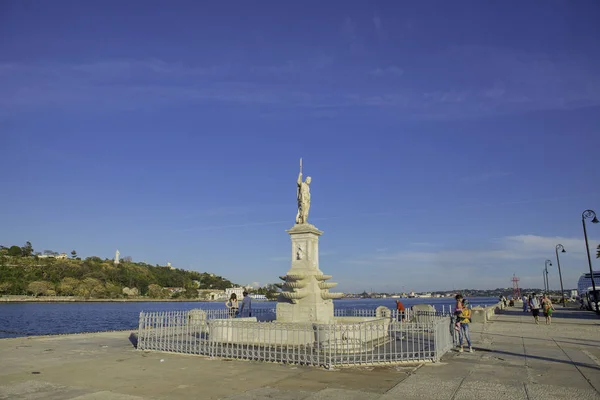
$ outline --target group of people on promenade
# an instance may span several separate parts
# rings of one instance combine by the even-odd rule
[[[229,311],[229,318],[244,317],[252,317],[252,300],[247,291],[243,291],[243,299],[240,306],[236,293],[232,293],[229,299],[225,304]]]
[[[544,294],[539,296],[535,293],[528,296],[523,295],[522,302],[523,300],[523,312],[527,313],[529,311],[532,313],[535,323],[539,325],[539,313],[541,309],[545,318],[545,321],[547,325],[551,324],[551,319],[553,311],[555,311],[554,307],[548,295]]]

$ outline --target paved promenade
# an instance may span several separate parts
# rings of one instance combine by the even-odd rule
[[[286,400],[353,399],[495,399],[600,399],[600,320],[592,313],[558,308],[552,325],[534,325],[532,317],[512,309],[496,317],[492,323],[472,325],[472,337],[476,351],[472,353],[448,353],[440,363],[411,366],[370,367],[329,371],[316,368],[238,361],[213,360],[200,357],[135,351],[128,340],[129,332],[118,332],[0,340],[0,399],[75,399],[79,400],[100,399],[233,399],[240,400],[272,398]]]

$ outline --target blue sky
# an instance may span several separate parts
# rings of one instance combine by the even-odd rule
[[[321,270],[334,276],[341,291],[440,290],[467,287],[492,288],[510,286],[513,273],[521,277],[523,286],[542,286],[541,272],[546,258],[554,259],[554,245],[561,242],[568,251],[561,258],[565,287],[575,287],[578,276],[587,269],[580,216],[587,207],[600,212],[598,165],[600,99],[599,2],[581,1],[484,2],[320,2],[52,1],[3,1],[0,6],[0,176],[4,186],[0,198],[0,244],[21,244],[30,239],[35,248],[111,257],[116,249],[138,260],[221,274],[238,283],[273,282],[290,268],[289,228],[294,224],[298,159],[303,156],[305,173],[313,177],[310,221],[325,232],[320,242]],[[600,225],[588,225],[593,248],[600,242]],[[551,287],[559,287],[555,268],[550,275]]]

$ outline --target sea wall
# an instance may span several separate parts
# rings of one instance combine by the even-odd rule
[[[485,307],[474,307],[471,309],[472,317],[471,321],[474,323],[486,323],[491,320],[496,313],[503,310],[505,308],[503,302],[498,302],[497,304]]]

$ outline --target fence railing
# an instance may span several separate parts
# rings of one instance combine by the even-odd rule
[[[228,310],[191,310],[166,312],[141,312],[139,318],[138,349],[201,355],[215,357],[330,367],[411,362],[436,361],[453,346],[453,342],[450,317],[440,315],[426,315],[424,320],[419,312],[413,312],[411,318],[399,319],[394,315],[379,318],[373,310],[336,310],[336,317],[364,317],[358,318],[339,319],[333,324],[301,323],[283,323],[267,319],[275,310],[253,310],[253,318],[229,318]],[[264,322],[260,322],[260,317],[265,317]]]

